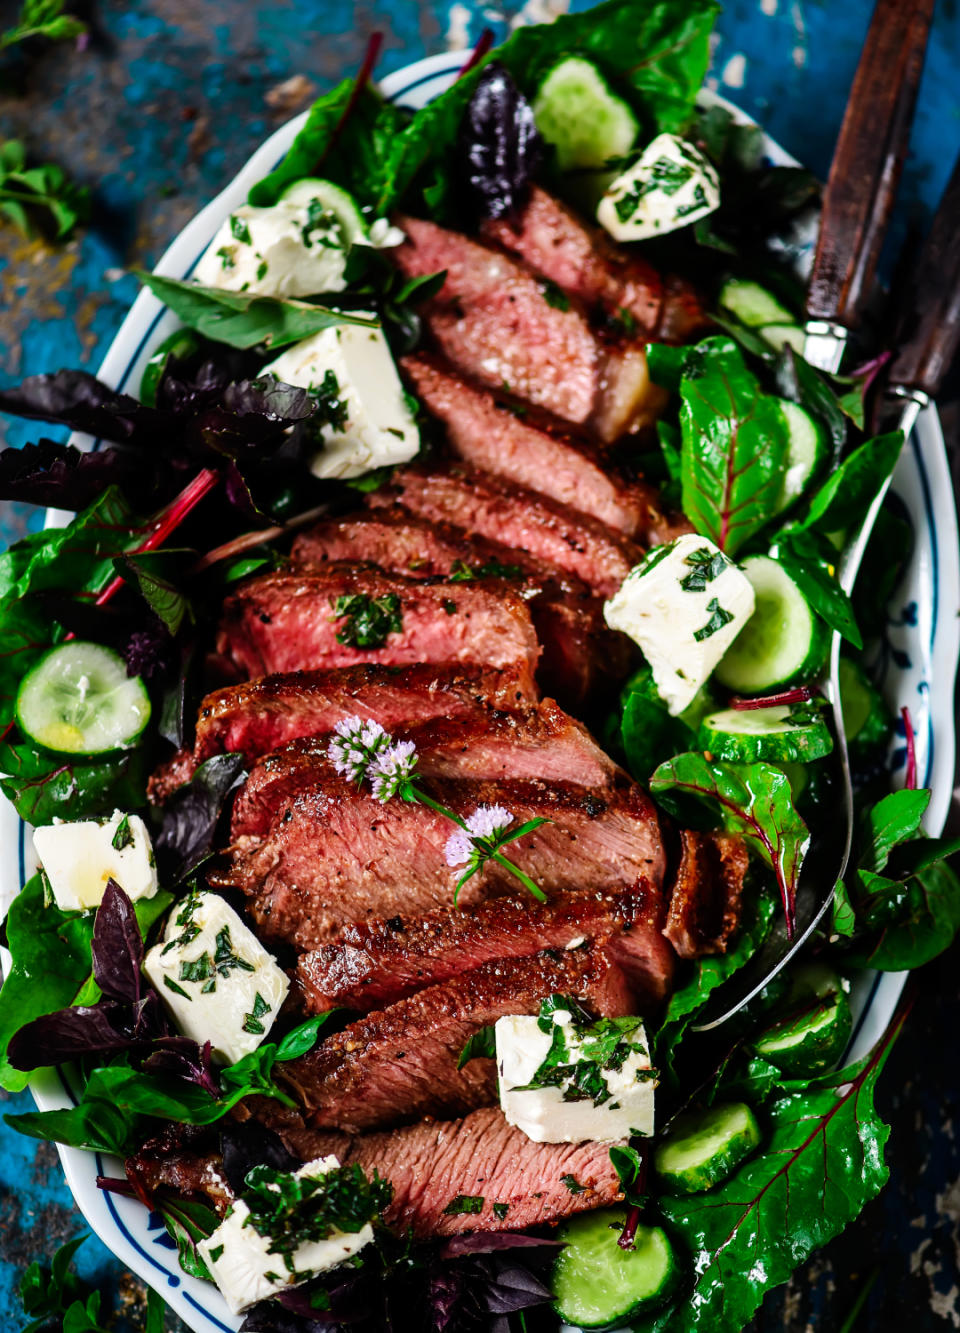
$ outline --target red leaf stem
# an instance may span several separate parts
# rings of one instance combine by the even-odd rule
[[[377,30],[369,38],[363,60],[354,82],[354,85],[340,119],[332,133],[320,160],[324,159],[336,145],[349,119],[364,88],[370,79],[377,61],[384,38],[383,33]]]
[[[493,31],[489,28],[484,28],[466,63],[462,66],[457,76],[458,80],[462,78],[478,65],[490,50],[494,41]]]
[[[906,765],[905,786],[906,790],[916,790],[918,783],[918,771],[914,729],[912,723],[909,707],[905,706],[901,710],[901,716],[904,723],[907,761]]]
[[[752,698],[733,697],[730,701],[730,708],[740,711],[746,711],[769,707],[787,705],[800,702],[805,702],[813,697],[813,692],[807,687],[798,687],[778,693]]]
[[[635,1237],[641,1214],[640,1206],[631,1206],[627,1212],[625,1222],[617,1243],[620,1249],[628,1251],[634,1249]]]

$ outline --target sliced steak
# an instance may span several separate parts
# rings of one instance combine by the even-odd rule
[[[566,782],[601,792],[625,776],[582,726],[549,700],[520,712],[507,713],[481,707],[473,718],[436,719],[417,727],[398,727],[393,733],[397,738],[414,742],[417,748],[417,771],[422,777],[465,779],[480,781],[525,781]],[[334,776],[326,737],[299,738],[257,760],[234,805],[232,825],[234,836],[265,833],[278,812],[290,804],[301,790]]]
[[[650,525],[650,511],[656,497],[652,488],[624,478],[599,447],[564,424],[533,413],[518,415],[515,405],[503,395],[470,384],[438,358],[422,354],[405,357],[401,364],[417,396],[447,428],[447,440],[454,454],[469,465],[502,476],[593,517],[628,536],[647,533]]]
[[[440,717],[457,720],[486,715],[490,707],[506,711],[530,704],[536,699],[525,666],[504,670],[425,664],[402,667],[365,665],[329,670],[283,673],[224,688],[207,695],[200,706],[193,751],[181,751],[150,779],[149,798],[158,803],[189,778],[200,763],[218,753],[241,752],[249,763],[297,738],[329,734],[341,719],[352,714],[376,721],[390,731]]]
[[[535,491],[486,473],[455,465],[445,469],[416,466],[401,468],[394,474],[390,496],[378,491],[367,498],[374,508],[398,501],[403,507],[432,520],[457,524],[468,532],[502,542],[570,572],[603,597],[612,596],[641,555],[641,549],[622,534]]]
[[[587,940],[604,940],[609,953],[615,937],[625,934],[628,938],[616,956],[641,1012],[651,1009],[664,995],[672,973],[672,951],[661,934],[660,896],[645,884],[617,893],[566,891],[541,904],[519,896],[506,897],[466,910],[440,910],[412,920],[399,917],[347,926],[335,943],[299,957],[296,978],[308,1012],[322,1012],[337,1005],[366,1012],[492,960],[526,956],[544,949],[575,948]]]
[[[681,856],[672,888],[664,933],[680,957],[689,958],[724,952],[739,923],[744,879],[748,868],[748,855],[744,841],[736,836],[717,833],[681,830]]]
[[[329,942],[349,923],[394,916],[414,916],[451,905],[456,874],[445,862],[444,850],[451,833],[450,820],[424,806],[393,799],[384,804],[339,777],[329,776],[301,788],[276,814],[266,831],[249,832],[235,821],[233,846],[209,876],[214,882],[239,888],[249,896],[248,908],[264,936],[289,942],[302,952]],[[541,816],[551,821],[510,845],[509,857],[549,893],[572,887],[586,890],[627,888],[645,879],[658,888],[664,872],[664,852],[656,810],[643,790],[629,781],[601,794],[571,785],[524,782],[492,783],[426,780],[422,787],[432,797],[465,818],[481,804],[506,806],[520,823]],[[489,862],[461,891],[460,901],[464,906],[517,890],[517,881],[495,862]]]
[[[540,651],[528,610],[519,596],[504,588],[493,589],[473,583],[427,583],[384,573],[374,567],[339,564],[308,572],[273,573],[247,581],[224,604],[217,649],[249,677],[296,670],[345,667],[369,661],[386,666],[404,666],[419,662],[457,663],[501,669],[519,667],[534,671]],[[363,648],[344,641],[349,631],[348,619],[335,613],[339,599],[361,597],[368,607],[374,600],[387,598],[401,620],[401,629],[387,633],[381,646]]]
[[[601,228],[586,223],[561,201],[538,186],[533,186],[519,218],[485,220],[482,230],[486,237],[521,257],[529,265],[590,308],[597,308],[603,314],[631,322],[638,336],[648,341],[686,342],[709,325],[709,320],[700,298],[693,287],[678,277],[663,278],[633,250],[616,245]]]
[[[475,581],[478,577],[495,588],[501,579],[527,603],[542,650],[537,677],[542,688],[573,708],[583,703],[610,660],[609,633],[603,623],[601,606],[586,585],[567,572],[524,553],[483,538],[469,537],[460,527],[419,517],[396,505],[322,522],[296,540],[292,558],[309,565],[345,558],[371,561],[384,569],[419,578],[454,576],[455,581]]]
[[[600,383],[601,348],[581,311],[573,307],[563,310],[548,302],[542,285],[529,269],[503,253],[423,219],[402,217],[397,220],[409,239],[390,254],[406,277],[418,277],[444,270],[447,276],[439,293],[425,304],[424,317],[432,335],[448,359],[482,383],[500,389],[505,385],[518,396],[572,422],[585,422],[594,410]]]
[[[354,1132],[429,1115],[455,1115],[496,1101],[496,1069],[493,1059],[476,1059],[457,1070],[458,1057],[465,1043],[481,1028],[508,1014],[536,1014],[542,1000],[555,993],[574,995],[600,1015],[617,1016],[631,1013],[632,997],[621,972],[598,947],[495,961],[430,987],[353,1022],[300,1059],[286,1063],[278,1075],[304,1109],[305,1122],[312,1127],[330,1126]]]
[[[360,1164],[369,1175],[376,1168],[394,1187],[394,1197],[385,1217],[388,1223],[404,1234],[410,1229],[420,1239],[472,1231],[516,1230],[553,1222],[577,1213],[618,1202],[622,1197],[607,1143],[539,1144],[507,1123],[498,1107],[488,1107],[473,1112],[463,1119],[406,1126],[391,1132],[357,1136],[326,1131],[293,1130],[283,1135],[289,1149],[303,1161],[334,1153],[343,1164]],[[484,1199],[480,1213],[447,1213],[448,1206],[460,1195]],[[569,1186],[571,1176],[581,1189],[573,1193]]]

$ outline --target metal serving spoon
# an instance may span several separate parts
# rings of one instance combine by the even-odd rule
[[[935,0],[878,0],[858,67],[837,144],[824,197],[817,250],[808,287],[805,359],[820,370],[838,372],[850,331],[855,329],[871,290],[907,147]],[[960,164],[959,160],[912,274],[909,299],[898,324],[895,356],[880,392],[872,425],[876,432],[901,429],[907,439],[919,413],[934,396],[960,342]],[[723,1024],[761,991],[806,942],[831,905],[836,885],[846,872],[852,846],[854,802],[839,683],[841,635],[833,633],[827,674],[819,684],[832,709],[844,815],[833,839],[818,839],[806,858],[797,894],[795,932],[790,938],[781,919],[754,958],[718,992],[695,1031],[709,1031]],[[889,480],[875,497],[860,528],[841,555],[838,583],[849,596],[889,485]]]

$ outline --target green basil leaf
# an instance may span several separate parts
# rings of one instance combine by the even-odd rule
[[[931,792],[924,789],[910,790],[904,789],[887,794],[866,813],[865,844],[860,850],[859,866],[874,873],[883,870],[893,850],[898,844],[917,837],[923,816],[929,804]]]
[[[24,743],[1,741],[0,746],[0,787],[22,818],[33,825],[47,824],[62,813],[69,802],[70,818],[77,819],[108,814],[117,809],[137,809],[145,804],[150,764],[146,751],[140,746],[94,762],[85,762],[72,756],[56,755]]]
[[[854,528],[861,522],[880,488],[893,471],[902,449],[904,433],[897,431],[873,438],[860,446],[838,467],[811,500],[806,515],[787,528],[786,532],[814,530],[825,534]]]
[[[463,1068],[470,1060],[477,1058],[496,1058],[496,1050],[495,1029],[494,1025],[485,1025],[470,1037],[461,1050],[457,1064],[458,1070]]]
[[[901,886],[894,905],[898,909],[876,939],[860,946],[851,956],[853,961],[880,970],[902,971],[920,966],[936,957],[951,945],[960,930],[960,879],[946,862],[938,861],[913,875]]]
[[[378,328],[376,321],[301,301],[287,300],[250,293],[224,291],[137,270],[136,276],[189,327],[209,338],[239,348],[248,348],[263,344],[272,350],[306,338],[327,328],[348,324]]]
[[[309,1052],[316,1044],[323,1028],[329,1024],[336,1014],[342,1013],[342,1009],[331,1009],[306,1021],[289,1032],[280,1042],[276,1049],[276,1061],[283,1062],[297,1058]]]
[[[777,557],[784,568],[798,586],[813,610],[830,626],[858,649],[862,649],[862,637],[856,621],[852,603],[837,581],[834,565],[822,557],[818,546],[811,533],[795,533],[777,545]]]

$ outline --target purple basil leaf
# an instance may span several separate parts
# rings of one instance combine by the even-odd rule
[[[20,448],[8,448],[0,452],[0,500],[16,501],[77,511],[84,509],[109,485],[116,484],[135,508],[154,507],[168,488],[160,489],[160,475],[157,468],[145,465],[144,457],[129,451],[111,447],[94,452],[85,452],[44,438]]]
[[[465,190],[473,213],[481,218],[516,216],[525,202],[530,181],[541,159],[542,142],[536,127],[531,107],[504,68],[495,62],[484,69],[468,106],[460,130],[458,158],[462,163]]]
[[[149,684],[169,678],[177,664],[178,653],[174,639],[158,616],[151,613],[142,616],[136,628],[132,629],[120,646],[120,651],[126,663],[128,676],[142,676]]]
[[[229,1123],[221,1135],[224,1176],[235,1195],[239,1195],[245,1186],[245,1178],[250,1169],[257,1164],[264,1163],[280,1171],[289,1172],[295,1170],[302,1163],[285,1148],[279,1136],[257,1122],[248,1123]]]
[[[463,1270],[452,1265],[434,1267],[430,1274],[428,1284],[428,1302],[431,1318],[431,1327],[434,1333],[454,1333],[461,1310],[465,1281]]]
[[[164,806],[161,829],[154,843],[162,879],[171,883],[178,883],[210,855],[218,822],[228,796],[244,777],[244,757],[240,754],[229,753],[214,756],[200,765],[189,782],[176,790]]]
[[[126,1002],[133,1005],[140,1001],[142,988],[141,968],[144,954],[142,937],[131,900],[114,879],[109,879],[95,917],[91,946],[94,978],[107,998]]]
[[[24,417],[65,425],[73,429],[121,443],[129,441],[138,445],[168,443],[169,425],[163,415],[108,387],[89,373],[78,370],[63,370],[52,374],[30,376],[19,385],[0,391],[0,411]]]
[[[552,1300],[551,1291],[529,1270],[518,1265],[510,1264],[499,1268],[494,1279],[487,1284],[480,1298],[487,1312],[497,1315],[507,1314]]]
[[[10,1040],[6,1057],[15,1068],[29,1070],[70,1061],[84,1055],[126,1051],[136,1042],[136,1021],[129,1005],[108,1000],[93,1006],[74,1006],[36,1019],[19,1029]]]
[[[552,1238],[536,1236],[521,1232],[497,1232],[487,1233],[478,1232],[455,1236],[444,1242],[437,1255],[442,1260],[451,1259],[468,1255],[487,1254],[509,1250],[536,1248],[547,1249],[562,1247],[563,1242]]]
[[[164,1036],[155,1040],[150,1054],[143,1064],[143,1069],[149,1073],[169,1075],[197,1085],[216,1098],[221,1095],[221,1089],[211,1059],[211,1045],[208,1041],[202,1046],[188,1038],[180,1036]]]

